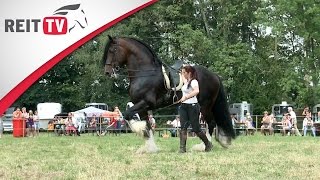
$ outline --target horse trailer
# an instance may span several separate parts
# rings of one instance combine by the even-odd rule
[[[271,111],[274,115],[274,116],[278,121],[282,119],[283,115],[283,114],[288,113],[288,108],[291,107],[293,108],[293,105],[292,104],[288,104],[286,101],[282,101],[282,103],[280,104],[274,104],[272,107],[272,111]]]
[[[253,105],[249,103],[246,102],[248,101],[244,101],[241,103],[234,103],[229,105],[229,110],[231,114],[236,114],[236,116],[238,120],[242,120],[246,117],[246,113],[248,113],[249,112],[251,116],[253,113]]]

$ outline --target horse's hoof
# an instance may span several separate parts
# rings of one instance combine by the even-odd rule
[[[225,135],[225,134],[222,129],[218,129],[217,127],[217,132],[215,136],[215,139],[222,147],[227,148],[231,145],[231,137]]]

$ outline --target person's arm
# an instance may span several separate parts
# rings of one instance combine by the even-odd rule
[[[182,97],[179,101],[180,102],[184,102],[184,101],[193,97],[199,94],[199,89],[198,82],[196,86],[192,86],[192,88],[193,90],[188,94]],[[193,79],[192,81],[194,81]],[[191,83],[192,85],[192,82]]]

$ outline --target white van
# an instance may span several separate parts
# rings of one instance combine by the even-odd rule
[[[62,111],[62,105],[59,103],[49,102],[45,102],[47,103],[39,103],[37,106],[37,110],[39,119],[40,129],[47,129],[48,127],[48,122],[53,119],[55,115],[61,113]]]

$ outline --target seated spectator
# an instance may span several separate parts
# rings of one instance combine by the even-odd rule
[[[312,118],[311,117],[311,112],[307,112],[306,115],[306,116],[303,121],[303,126],[304,136],[306,136],[307,130],[311,130],[314,137],[316,136],[315,129]]]
[[[97,129],[97,124],[96,115],[93,115],[88,125],[88,131],[91,132],[92,132],[93,136],[96,131]]]
[[[246,134],[249,135],[254,135],[256,129],[255,129],[253,125],[253,121],[251,116],[250,113],[246,113],[245,122]]]
[[[111,118],[111,119],[110,123],[106,129],[107,129],[107,131],[111,132],[115,135],[117,136],[117,121],[119,121],[115,118]],[[104,135],[105,135],[105,133],[101,133]]]
[[[48,123],[48,131],[53,131],[54,129],[54,121],[52,120],[51,119]]]
[[[292,124],[290,120],[291,118],[290,119],[290,114],[288,113],[286,113],[283,119],[282,124],[282,134],[284,137],[287,133],[285,132],[287,131],[289,135],[290,133],[290,132],[292,129]]]
[[[169,125],[172,125],[173,128],[169,130],[171,134],[172,137],[177,137],[178,133],[176,132],[178,132],[178,128],[182,127],[181,126],[180,121],[180,116],[178,115],[176,115],[176,118],[172,121],[167,121],[168,126]]]
[[[272,124],[270,124],[270,117],[267,111],[264,111],[263,115],[264,113],[264,115],[261,122],[262,123],[261,130],[261,134],[266,135],[266,131],[267,133],[268,131],[269,135],[271,130],[270,127],[272,127]]]
[[[236,127],[236,123],[238,123],[239,122],[236,117],[236,114],[231,114],[231,118],[233,127],[235,128]]]
[[[72,114],[70,113],[68,114],[68,118],[65,122],[66,130],[66,135],[70,135],[71,137],[72,133],[74,134],[77,134],[77,130],[74,125],[72,119]]]

